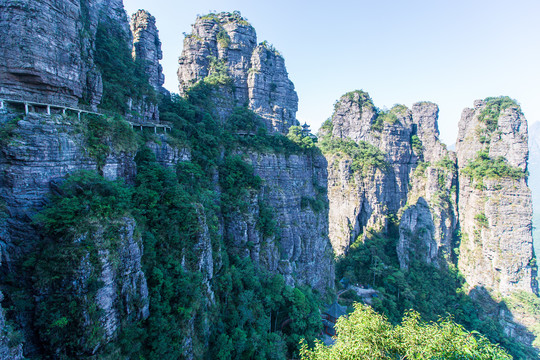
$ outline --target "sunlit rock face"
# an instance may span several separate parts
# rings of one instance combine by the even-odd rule
[[[179,60],[178,78],[180,95],[185,95],[192,86],[203,80],[223,84],[219,94],[223,99],[217,105],[216,112],[222,120],[226,120],[234,106],[247,106],[264,119],[268,130],[287,133],[290,126],[297,125],[296,114],[298,107],[298,98],[285,67],[284,59],[278,51],[265,41],[257,45],[256,33],[253,27],[237,13],[220,13],[198,17],[192,28],[192,32],[185,37],[183,50]]]
[[[346,254],[351,243],[357,240],[362,241],[367,232],[387,234],[393,226],[398,228],[399,238],[397,249],[401,267],[406,268],[414,257],[437,266],[446,264],[450,259],[453,237],[457,224],[455,155],[440,142],[437,122],[438,116],[438,105],[427,102],[415,103],[411,110],[400,104],[384,114],[376,108],[368,94],[362,91],[355,91],[342,96],[336,105],[329,129],[324,129],[320,135],[328,134],[334,140],[352,140],[363,146],[369,145],[378,149],[384,157],[385,166],[366,166],[360,171],[353,171],[353,160],[339,152],[328,154],[328,190],[330,205],[329,215],[330,237],[336,255]]]
[[[459,267],[470,287],[480,286],[499,294],[506,295],[517,290],[532,291],[537,292],[537,284],[534,278],[532,232],[532,203],[531,192],[527,184],[528,137],[527,130],[527,121],[517,104],[511,104],[499,110],[487,99],[475,101],[474,108],[468,108],[463,111],[459,126],[457,149],[458,164],[460,169],[459,184],[459,212],[462,237],[460,246]],[[472,177],[464,170],[470,162],[478,158],[480,152],[487,158],[493,160],[502,157],[506,166],[515,170],[515,176],[506,175],[499,171],[498,175],[492,176],[487,173]]]

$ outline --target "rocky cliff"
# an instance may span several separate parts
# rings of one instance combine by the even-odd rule
[[[132,56],[136,63],[142,70],[148,79],[148,83],[152,86],[156,94],[167,94],[167,91],[162,86],[164,82],[164,76],[162,72],[162,67],[159,62],[162,58],[161,44],[155,19],[150,13],[144,10],[138,10],[131,18],[130,26],[133,39],[133,47]],[[159,112],[157,102],[151,100],[147,95],[140,104],[130,105],[132,111],[135,107],[145,120],[151,120],[155,122],[159,119]]]
[[[238,12],[213,14],[198,17],[192,28],[192,33],[185,36],[183,52],[179,59],[178,76],[180,84],[180,95],[186,95],[189,89],[202,80],[212,83],[228,84],[228,88],[221,88],[221,95],[226,98],[220,102],[228,105],[221,109],[220,117],[223,121],[229,116],[234,106],[247,106],[266,120],[267,129],[287,134],[288,127],[299,124],[295,118],[298,105],[298,98],[293,85],[288,76],[282,55],[265,41],[258,45],[255,30]]]
[[[255,174],[261,177],[263,184],[262,190],[250,199],[250,210],[243,216],[239,214],[233,221],[226,225],[226,236],[231,238],[239,253],[250,256],[254,261],[272,272],[282,274],[290,286],[306,284],[324,293],[334,286],[333,254],[328,238],[328,229],[326,197],[326,162],[322,156],[298,155],[286,156],[282,154],[248,152],[246,160],[253,166]],[[272,208],[277,226],[277,232],[269,238],[260,231],[257,218],[261,211],[260,205]]]
[[[531,192],[527,185],[527,170],[528,148],[527,122],[519,106],[509,98],[502,97],[476,101],[473,108],[464,109],[459,125],[459,132],[456,148],[460,172],[459,181],[459,212],[462,236],[460,247],[459,267],[471,287],[479,286],[503,295],[519,290],[537,292],[537,286],[533,264],[532,225],[532,205]]]
[[[390,224],[399,225],[400,241],[398,245],[398,253],[402,267],[408,267],[410,253],[428,262],[436,264],[446,261],[452,247],[452,238],[457,224],[455,183],[456,173],[453,156],[438,139],[439,134],[437,125],[438,107],[431,103],[416,103],[410,110],[400,104],[386,112],[378,110],[367,93],[360,91],[345,94],[336,105],[334,114],[321,131],[323,147],[328,159],[330,214],[330,236],[336,255],[345,254],[349,246],[360,235],[365,235],[367,231],[386,232]]]
[[[92,2],[64,1],[47,1],[43,2],[3,0],[0,4],[0,24],[2,36],[0,55],[3,60],[0,66],[0,96],[15,99],[21,98],[38,102],[77,106],[81,100],[95,107],[101,101],[102,89],[101,76],[94,63],[93,56],[96,21],[103,5]],[[87,5],[81,8],[81,4]]]
[[[125,114],[136,119],[157,121],[159,117],[155,95],[146,87],[149,80],[152,89],[160,90],[163,79],[159,63],[161,50],[153,17],[146,13],[139,13],[134,16],[133,30],[136,34],[132,35],[121,0],[48,1],[44,2],[4,0],[0,4],[1,15],[0,24],[3,36],[0,55],[4,60],[0,66],[0,97],[5,99],[26,101],[95,110],[99,107],[108,110],[121,108]],[[143,68],[141,72],[147,76],[141,81],[131,77],[138,71],[131,55],[132,45],[134,54]],[[110,81],[120,82],[128,80],[119,90]],[[114,40],[105,45],[104,36]],[[118,69],[113,68],[111,62],[122,67]],[[122,70],[122,75],[113,73]],[[122,104],[113,104],[116,100]]]
[[[150,84],[157,92],[164,92],[162,86],[165,80],[162,71],[162,67],[159,62],[162,58],[161,43],[158,34],[155,18],[148,12],[144,10],[139,10],[132,15],[130,25],[133,36],[133,58],[142,63]]]
[[[533,207],[533,235],[535,254],[540,254],[540,122],[536,122],[529,126],[529,162],[528,167],[530,175],[529,178],[529,185],[532,191]]]

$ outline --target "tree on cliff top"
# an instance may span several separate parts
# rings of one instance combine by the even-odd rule
[[[418,313],[412,311],[407,314],[400,325],[395,326],[391,325],[384,315],[376,313],[371,307],[357,303],[354,312],[347,317],[341,317],[336,324],[337,336],[335,344],[331,346],[326,346],[319,341],[311,351],[306,343],[302,343],[300,352],[302,360],[341,360],[386,359],[390,360],[417,359],[449,359],[453,360],[464,359],[486,360],[491,359],[513,359],[503,349],[491,343],[484,337],[478,333],[468,331],[448,318],[442,319],[435,323],[422,322]]]

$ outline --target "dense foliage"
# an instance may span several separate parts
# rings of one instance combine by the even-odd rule
[[[96,159],[100,170],[109,154],[122,151],[136,151],[137,176],[129,185],[104,179],[98,172],[73,173],[60,183],[50,201],[35,219],[44,236],[44,242],[27,256],[24,267],[32,278],[27,284],[12,282],[10,303],[13,307],[34,314],[36,333],[46,352],[62,359],[80,358],[96,352],[102,358],[178,359],[190,352],[197,358],[227,359],[250,358],[286,359],[297,355],[301,337],[313,342],[320,332],[320,296],[307,287],[291,288],[281,276],[269,273],[260,268],[223,233],[223,228],[248,211],[253,195],[259,193],[264,183],[239,153],[241,149],[255,149],[286,154],[310,154],[319,150],[305,144],[301,135],[291,138],[268,134],[260,118],[245,107],[235,108],[225,126],[213,118],[211,97],[216,85],[203,83],[196,86],[186,100],[175,96],[164,99],[161,108],[162,120],[172,122],[172,133],[163,136],[142,132],[135,133],[122,119],[97,116],[85,116],[80,127],[88,154]],[[126,221],[136,224],[135,235],[142,240],[144,251],[142,266],[148,284],[149,317],[135,321],[135,313],[127,314],[124,308],[117,309],[125,322],[119,325],[116,341],[107,344],[102,311],[97,304],[97,294],[102,285],[103,257],[117,254],[123,240],[120,234]],[[152,152],[142,143],[166,141],[177,147],[190,147],[192,159],[171,169],[160,165]],[[263,241],[279,234],[274,212],[264,198],[259,198],[254,216]],[[214,267],[211,281],[201,267],[200,241],[209,242],[212,251]],[[31,301],[33,291],[39,291],[41,299],[38,303]],[[116,258],[110,258],[114,272],[120,261]],[[317,197],[311,206],[323,206]],[[88,275],[79,280],[82,271]]]
[[[469,332],[449,318],[442,319],[436,322],[426,323],[421,321],[419,313],[412,311],[407,313],[403,319],[401,324],[394,326],[382,315],[374,311],[371,307],[359,304],[355,304],[355,309],[347,318],[341,317],[336,324],[337,336],[335,344],[331,346],[326,346],[319,341],[313,350],[309,350],[307,345],[303,344],[301,351],[302,360],[326,360],[353,359],[357,360],[434,359],[463,359],[494,360],[513,359],[504,350],[492,344],[483,336],[476,332]]]
[[[350,139],[335,138],[330,136],[323,136],[319,143],[319,147],[324,154],[331,154],[344,155],[350,158],[352,160],[351,171],[364,175],[373,169],[386,170],[388,165],[385,159],[384,153],[376,147],[367,142],[363,141],[356,142]]]
[[[455,267],[451,265],[446,269],[437,268],[419,260],[412,260],[408,269],[400,269],[396,248],[399,234],[392,216],[387,234],[369,232],[364,242],[357,240],[352,246],[346,257],[338,259],[336,266],[336,279],[345,279],[349,283],[370,286],[378,291],[379,297],[372,299],[373,309],[386,316],[391,323],[398,324],[410,308],[416,310],[425,320],[436,321],[441,317],[451,315],[454,321],[471,331],[479,331],[491,341],[500,344],[517,359],[535,358],[529,349],[507,337],[501,325],[482,312],[474,301],[464,290],[464,280]],[[351,306],[352,301],[362,300],[350,291],[340,297]],[[497,309],[497,301],[488,296],[481,301]]]
[[[488,153],[484,151],[479,151],[476,157],[468,162],[465,167],[461,168],[461,173],[465,175],[471,179],[471,181],[475,181],[475,186],[481,188],[483,187],[484,179],[495,179],[508,178],[516,180],[524,178],[527,174],[520,168],[511,166],[505,158],[501,156],[494,159],[490,157]]]

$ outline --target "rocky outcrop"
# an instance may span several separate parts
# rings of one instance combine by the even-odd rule
[[[248,210],[242,214],[235,214],[232,221],[226,223],[225,236],[232,240],[237,252],[243,256],[250,256],[256,263],[273,272],[282,274],[289,286],[307,284],[323,293],[334,286],[334,272],[332,250],[328,238],[328,232],[326,186],[326,162],[323,156],[273,154],[250,153],[246,154],[246,159],[254,168],[254,173],[262,178],[263,184],[261,191],[250,194]],[[275,232],[271,235],[266,235],[261,231],[259,222],[265,211],[273,212],[276,223]]]
[[[535,254],[540,254],[540,122],[536,122],[529,126],[529,160],[528,167],[530,175],[528,184],[532,192],[533,206],[533,235]]]
[[[267,41],[258,45],[255,30],[238,12],[213,14],[198,17],[190,34],[185,36],[183,52],[179,59],[178,77],[180,84],[180,95],[186,95],[189,89],[200,81],[224,86],[227,90],[219,90],[219,96],[227,98],[217,105],[216,113],[222,120],[226,120],[234,106],[247,106],[263,118],[269,130],[287,133],[289,127],[297,124],[296,115],[298,100],[293,84],[288,78],[283,58]]]
[[[162,58],[161,43],[156,25],[155,18],[148,12],[144,10],[138,10],[131,18],[130,26],[133,37],[133,58],[137,61],[141,63],[149,80],[150,85],[154,88],[156,92],[164,92],[162,86],[164,82],[164,76],[162,72],[162,67],[159,62]]]
[[[142,239],[136,230],[136,222],[130,216],[119,219],[107,221],[82,234],[75,234],[72,240],[75,243],[85,243],[85,250],[80,249],[76,252],[78,267],[66,269],[55,278],[36,278],[35,297],[38,303],[36,312],[37,326],[44,326],[40,318],[46,317],[47,305],[51,306],[51,311],[58,311],[56,302],[60,299],[75,300],[77,305],[70,304],[71,313],[63,312],[70,321],[79,321],[77,329],[77,347],[73,343],[61,344],[53,344],[44,328],[38,329],[41,339],[49,351],[59,354],[71,354],[79,358],[91,358],[103,353],[105,345],[116,339],[122,326],[146,319],[149,315],[149,299],[146,278],[143,272],[141,263],[143,254]],[[56,260],[47,258],[39,261]],[[50,256],[46,249],[45,256]],[[70,339],[71,334],[64,338]],[[63,255],[69,260],[69,255]],[[63,249],[57,249],[60,253]]]
[[[476,101],[474,108],[465,109],[460,120],[457,147],[458,164],[460,169],[459,182],[459,212],[462,236],[458,266],[470,287],[478,286],[503,295],[519,290],[537,292],[537,284],[534,275],[532,237],[532,204],[531,193],[527,185],[527,169],[528,149],[527,122],[518,105],[508,98],[489,98]]]
[[[3,35],[0,47],[0,56],[3,60],[0,66],[0,97],[26,100],[72,106],[76,107],[81,99],[95,107],[100,101],[102,88],[101,77],[93,62],[93,47],[92,38],[95,34],[95,29],[90,18],[90,14],[100,10],[100,6],[91,2],[67,1],[43,1],[39,2],[28,0],[21,1],[4,0],[0,1],[0,31]],[[86,38],[80,35],[86,31]],[[81,4],[87,5],[81,9]]]
[[[138,10],[131,18],[130,28],[133,39],[133,46],[132,55],[137,65],[142,67],[148,79],[149,83],[157,94],[168,94],[168,91],[162,87],[164,81],[164,77],[161,64],[159,62],[162,58],[161,43],[155,21],[155,18],[148,12],[144,10]],[[154,122],[158,122],[159,118],[159,110],[156,102],[147,96],[139,103],[135,103],[130,102],[129,106],[130,110],[138,112],[143,120]]]
[[[97,162],[88,151],[85,143],[84,136],[80,131],[77,118],[68,118],[57,115],[50,116],[35,114],[31,114],[19,120],[12,115],[4,116],[2,121],[11,123],[13,127],[10,134],[5,138],[0,154],[0,167],[2,174],[0,193],[5,202],[9,217],[7,221],[6,258],[3,265],[9,267],[11,257],[16,256],[18,249],[13,245],[22,242],[27,242],[29,237],[28,228],[31,215],[44,204],[46,194],[50,191],[51,181],[78,170],[93,170],[97,168]],[[133,159],[133,155],[120,152],[108,156],[102,169],[104,176],[110,179],[122,178],[133,179],[135,174],[135,165]]]
[[[0,56],[3,60],[0,66],[0,98],[21,101],[26,101],[87,109],[96,111],[101,102],[103,93],[103,71],[107,70],[98,65],[96,51],[96,38],[99,26],[105,25],[118,30],[121,34],[108,34],[118,39],[122,38],[126,40],[126,45],[130,50],[133,45],[134,56],[141,62],[153,88],[162,92],[163,76],[159,62],[161,51],[157,31],[153,17],[144,11],[134,15],[133,24],[134,38],[132,35],[121,0],[90,0],[76,1],[70,0],[37,2],[28,0],[19,1],[9,0],[1,0],[0,5],[0,31],[3,35],[0,47]],[[132,117],[135,112],[144,120],[158,121],[159,117],[156,100],[150,100],[147,95],[144,99],[128,100],[126,115]]]
[[[329,180],[328,179],[330,237],[335,253],[341,255],[346,253],[351,243],[368,231],[387,232],[389,224],[399,225],[400,218],[398,254],[402,267],[408,267],[409,253],[435,264],[446,261],[446,255],[450,252],[453,235],[457,224],[455,189],[456,173],[453,156],[440,141],[437,124],[438,106],[431,103],[415,103],[411,111],[401,104],[386,112],[382,112],[375,108],[369,95],[361,90],[345,94],[337,103],[331,121],[321,133],[324,142],[353,141],[360,146],[355,156],[336,149],[327,152]],[[417,252],[411,245],[417,244]]]

